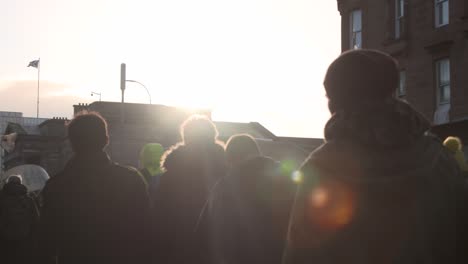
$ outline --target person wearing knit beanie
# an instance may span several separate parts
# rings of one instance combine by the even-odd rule
[[[468,165],[465,158],[464,154],[462,150],[462,146],[463,146],[461,141],[460,138],[450,136],[445,139],[443,143],[446,148],[453,154],[455,159],[463,172],[466,175],[468,175]]]
[[[329,102],[331,116],[324,128],[325,143],[311,153],[298,172],[302,176],[297,191],[290,219],[287,243],[283,264],[325,263],[468,263],[468,225],[468,199],[462,174],[450,154],[436,137],[428,132],[431,127],[430,122],[410,105],[395,96],[399,78],[397,63],[391,56],[376,50],[361,49],[345,52],[332,62],[325,76],[324,85]]]
[[[149,143],[144,145],[140,153],[140,163],[142,167],[140,171],[146,181],[147,184],[150,185],[154,179],[155,180],[165,171],[161,167],[161,159],[164,152],[165,151],[162,145],[158,143]]]
[[[329,67],[324,80],[324,85],[329,102],[329,106],[332,113],[340,109],[348,110],[376,105],[393,95],[398,84],[399,78],[397,63],[392,57],[382,52],[375,50],[354,50],[342,53]]]

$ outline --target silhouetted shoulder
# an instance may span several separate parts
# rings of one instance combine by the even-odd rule
[[[63,185],[64,181],[65,177],[66,179],[66,174],[64,170],[63,170],[54,176],[48,179],[42,191],[42,194],[45,195],[50,193],[57,189],[61,189]]]
[[[253,158],[246,161],[240,164],[239,165],[237,169],[243,170],[254,171],[261,171],[264,173],[272,174],[279,173],[279,162],[276,161],[269,157],[263,156],[260,156]]]
[[[129,183],[127,182],[141,183],[141,185],[146,185],[142,175],[139,173],[137,169],[130,166],[124,166],[117,163],[113,163],[111,166],[112,174],[121,178],[120,180]]]
[[[131,175],[132,174],[138,174],[138,170],[135,168],[134,167],[121,165],[115,162],[112,165],[113,169],[123,174]]]
[[[331,142],[328,142],[323,144],[312,152],[309,155],[305,160],[301,166],[301,170],[303,170],[311,166],[317,166],[322,163],[327,163],[334,155],[334,153],[339,152],[340,148],[335,143]],[[324,165],[326,164],[321,164]]]
[[[256,162],[260,164],[264,164],[266,166],[278,166],[279,164],[280,163],[270,157],[266,156],[259,156],[261,157],[253,158],[254,162]]]
[[[222,160],[224,163],[224,149],[222,145],[216,144],[207,145],[201,148],[179,144],[173,147],[164,154],[163,161],[163,167],[168,170],[177,169],[181,165],[180,162],[185,161],[197,162],[201,159],[205,159],[209,156],[213,161]]]
[[[355,142],[347,140],[327,142],[311,153],[302,166],[313,164],[332,169],[341,168],[346,168],[354,164],[358,163],[366,167],[377,167],[381,166],[385,167],[388,165],[394,166],[398,165],[399,168],[408,169],[418,164],[426,166],[428,161],[433,161],[445,151],[440,140],[432,134],[427,133],[418,138],[411,144],[398,148],[393,148],[383,149],[371,146],[364,146]]]

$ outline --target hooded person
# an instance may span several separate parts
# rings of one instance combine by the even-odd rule
[[[292,213],[284,264],[312,263],[466,263],[466,196],[464,182],[456,163],[437,138],[427,133],[431,124],[408,104],[393,97],[399,80],[397,63],[388,55],[378,51],[361,49],[345,52],[329,66],[324,83],[332,116],[325,126],[325,143],[311,154],[301,168],[302,182],[299,187]]]
[[[158,185],[160,175],[164,172],[161,167],[161,160],[164,153],[164,149],[162,145],[157,143],[150,143],[145,145],[142,149],[140,153],[140,163],[143,168],[140,171],[146,181],[148,185],[150,190],[154,188]]]
[[[466,177],[468,177],[468,165],[465,158],[464,154],[462,150],[462,144],[461,140],[457,137],[452,137],[450,136],[445,139],[443,143],[446,148],[452,153],[460,168]]]
[[[208,225],[212,228],[211,235],[212,254],[214,258],[211,263],[281,263],[290,210],[294,196],[295,186],[288,175],[283,174],[279,163],[268,157],[263,156],[254,138],[246,134],[231,136],[226,145],[226,157],[229,170],[226,176],[215,187],[205,210]]]
[[[159,186],[153,197],[153,225],[155,229],[156,247],[159,253],[158,260],[162,263],[205,263],[206,251],[206,230],[195,231],[203,206],[213,186],[226,172],[223,144],[217,141],[218,132],[215,126],[208,118],[201,116],[192,116],[181,125],[181,135],[183,140],[164,153],[162,162],[165,173],[161,176]]]

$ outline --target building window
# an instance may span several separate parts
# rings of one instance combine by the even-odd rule
[[[353,49],[358,49],[362,48],[362,10],[355,10],[351,12],[350,17],[350,48]]]
[[[395,5],[396,3],[395,10],[395,39],[400,39],[404,30],[404,24],[405,10],[404,6],[405,2],[405,0],[395,0]]]
[[[445,104],[449,104],[450,102],[450,62],[448,58],[443,59],[439,60],[436,63],[436,72],[437,92],[438,105]]]
[[[406,71],[402,70],[404,71],[400,71],[399,76],[399,84],[397,92],[397,96],[400,97],[400,98],[405,96],[406,94]]]
[[[435,0],[435,27],[440,27],[449,24],[449,0]]]

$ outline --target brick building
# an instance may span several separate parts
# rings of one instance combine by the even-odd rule
[[[408,101],[434,123],[433,131],[441,137],[451,135],[460,136],[466,145],[468,141],[468,0],[338,0],[338,9],[342,18],[342,52],[354,48],[368,48],[382,50],[392,55],[399,61],[400,69],[400,84],[396,91],[398,96]]]

